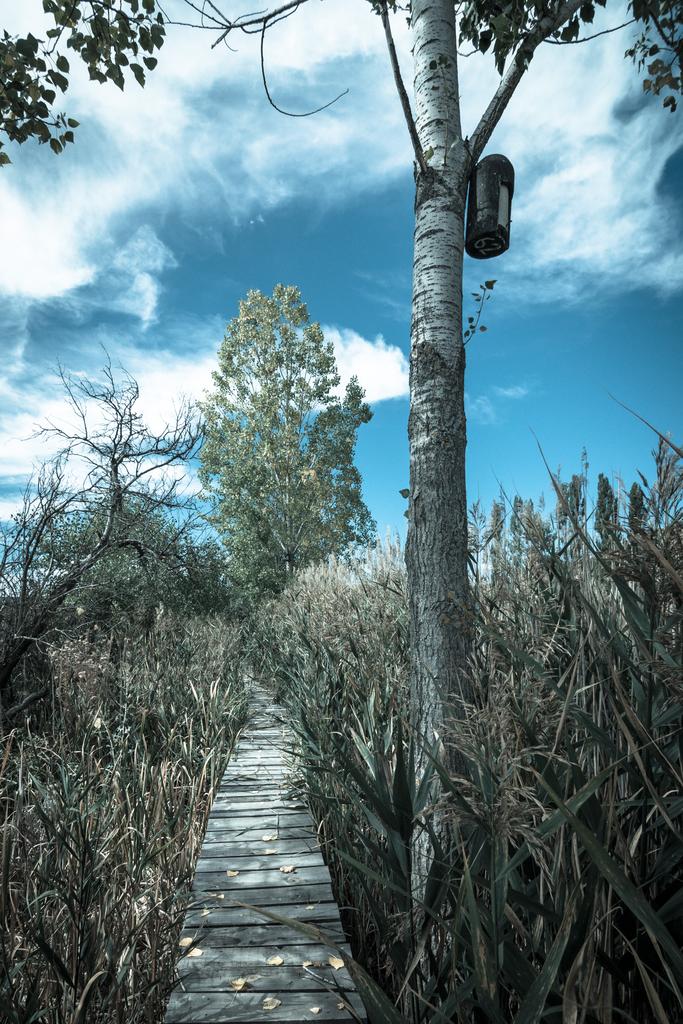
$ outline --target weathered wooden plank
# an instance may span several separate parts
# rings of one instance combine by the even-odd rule
[[[224,784],[229,784],[241,781],[245,779],[250,780],[257,784],[260,779],[277,779],[279,783],[283,783],[287,777],[291,774],[292,770],[289,765],[274,764],[265,766],[251,765],[236,766],[229,772],[224,773],[222,780]]]
[[[260,800],[253,796],[250,800],[239,802],[232,801],[228,798],[223,798],[220,802],[216,801],[211,812],[212,817],[224,817],[232,811],[234,815],[241,818],[270,819],[281,817],[286,814],[296,814],[305,815],[309,823],[310,817],[307,810],[298,805],[273,801]]]
[[[223,777],[219,792],[228,791],[238,793],[244,790],[250,789],[257,792],[294,792],[293,788],[289,785],[288,780],[283,772],[261,771],[251,776],[241,774],[234,777]]]
[[[272,755],[267,750],[255,750],[253,749],[248,752],[242,751],[237,751],[233,756],[226,768],[226,772],[231,773],[237,770],[253,770],[262,766],[264,762],[272,762],[271,766],[277,768],[290,768],[293,763],[293,759],[287,755],[282,754]]]
[[[260,801],[256,799],[239,803],[233,803],[227,800],[211,810],[211,818],[223,819],[230,816],[231,810],[234,817],[242,819],[252,819],[252,826],[261,820],[265,821],[281,819],[287,815],[297,815],[302,816],[296,821],[305,821],[310,827],[311,823],[308,811],[300,807],[281,803]]]
[[[230,927],[238,925],[259,925],[266,924],[268,919],[254,909],[230,905],[229,898],[220,892],[219,896],[208,896],[193,901],[186,915],[185,926],[189,928],[195,927],[204,920],[201,916],[203,910],[210,909],[212,923]],[[277,913],[285,917],[318,925],[327,922],[335,922],[339,920],[339,911],[336,902],[322,902],[315,904],[283,904],[277,907]]]
[[[308,808],[302,801],[274,788],[272,790],[266,787],[236,793],[229,789],[217,791],[212,810],[217,807],[223,809],[233,807],[239,810],[240,814],[244,814],[248,811],[257,811],[262,810],[267,813],[273,809],[277,812],[290,812],[308,813]]]
[[[263,818],[264,824],[268,825],[278,821],[283,824],[294,825],[305,823],[311,825],[310,813],[301,811],[285,811],[275,810],[275,811],[263,814]],[[246,822],[248,827],[253,827],[253,817],[232,812],[229,807],[223,805],[211,811],[211,818],[214,819],[230,816],[238,823]]]
[[[242,1024],[253,1024],[266,1020],[291,1024],[306,1021],[324,1021],[346,1024],[354,1018],[348,1007],[349,1002],[361,1016],[365,1016],[359,996],[349,993],[342,995],[321,991],[312,993],[302,992],[288,992],[275,1009],[269,1010],[263,1006],[269,994],[259,992],[215,993],[176,992],[172,995],[166,1019],[169,1024],[226,1024],[233,1021]]]
[[[230,775],[223,775],[222,782],[223,788],[230,788],[230,790],[239,790],[249,788],[252,790],[258,790],[263,783],[270,784],[274,782],[281,786],[286,782],[285,772],[274,768],[260,768],[256,771],[250,773],[246,770],[234,773],[234,776]]]
[[[229,838],[223,838],[223,833],[217,830],[206,834],[202,850],[202,856],[212,856],[213,848],[223,846],[232,849],[232,856],[260,856],[265,848],[277,848],[279,853],[298,852],[311,852],[322,848],[314,834],[310,830],[302,836],[292,839],[280,839],[264,841],[260,835],[257,840],[245,841],[239,836],[233,839]]]
[[[240,875],[247,871],[263,871],[278,870],[282,866],[294,865],[297,869],[297,876],[302,867],[318,867],[321,863],[321,855],[319,850],[301,850],[286,857],[283,852],[277,850],[273,854],[266,855],[261,850],[261,856],[236,857],[232,844],[227,844],[211,844],[206,848],[202,849],[200,858],[196,867],[196,872],[218,870],[214,865],[217,859],[225,860],[227,864],[235,860],[235,868],[240,871]],[[276,848],[277,842],[272,847]]]
[[[232,982],[239,977],[245,977],[250,990],[271,993],[295,991],[327,990],[336,986],[346,990],[353,990],[353,983],[346,969],[335,970],[328,966],[307,968],[285,964],[278,967],[268,965],[249,970],[243,975],[236,973],[234,967],[224,961],[221,950],[211,950],[206,952],[210,958],[208,971],[201,968],[198,960],[187,958],[181,960],[180,975],[184,989],[193,992],[233,992]]]
[[[192,887],[192,892],[197,894],[201,893],[225,891],[227,899],[228,893],[234,898],[247,905],[270,907],[277,911],[277,907],[282,904],[291,903],[294,898],[307,906],[320,902],[330,902],[334,900],[330,883],[313,885],[299,886],[296,891],[290,886],[263,888],[256,888],[245,890],[240,897],[239,891],[225,889],[224,882],[229,882],[227,878],[221,875],[220,884],[205,884],[206,876],[201,879],[194,879]]]
[[[285,872],[275,869],[239,871],[238,875],[230,876],[227,871],[236,870],[227,865],[223,871],[207,865],[214,865],[213,861],[204,861],[200,869],[196,870],[195,878],[208,888],[219,887],[224,890],[237,890],[247,892],[253,888],[286,887],[294,889],[310,885],[321,884],[329,881],[329,869],[323,864],[298,868],[293,872]]]
[[[261,840],[265,842],[270,842],[264,836],[292,839],[297,838],[309,838],[315,835],[311,823],[276,826],[272,823],[265,827],[261,826],[254,827],[253,820],[250,825],[236,824],[227,817],[210,818],[207,824],[207,834],[225,834],[226,842],[230,835],[237,837],[242,837],[243,841],[250,841]]]
[[[235,786],[229,785],[217,790],[212,807],[212,812],[216,806],[223,808],[230,805],[232,797],[248,801],[256,800],[274,804],[277,808],[285,804],[297,803],[299,805],[292,810],[308,811],[307,805],[291,790],[283,786],[279,782],[269,779],[263,779],[259,782],[253,782],[249,784],[241,783]]]
[[[201,919],[200,924],[194,927],[184,926],[180,939],[191,938],[203,949],[210,948],[235,948],[235,962],[242,962],[240,950],[247,949],[256,956],[260,948],[271,950],[263,959],[264,964],[272,954],[272,948],[292,947],[296,951],[302,946],[318,948],[319,943],[315,940],[302,935],[290,926],[272,923],[259,925],[224,926],[213,922],[213,912],[209,912],[209,916]],[[331,945],[328,949],[328,955],[333,952],[331,947],[334,943],[345,943],[345,939],[340,922],[328,922],[326,927],[321,929]],[[285,956],[286,962],[298,962],[296,952]],[[304,959],[321,959],[308,954]]]
[[[216,791],[216,798],[222,801],[230,800],[240,805],[244,803],[257,801],[262,804],[268,805],[272,804],[299,805],[293,809],[304,809],[308,807],[294,791],[271,779],[266,779],[258,783],[254,782],[248,787],[241,784],[237,786],[228,785],[222,786]]]

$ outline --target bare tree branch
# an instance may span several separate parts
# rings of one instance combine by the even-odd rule
[[[40,690],[28,695],[20,702],[16,705],[4,711],[3,716],[6,720],[10,720],[18,715],[29,707],[48,696],[50,692],[50,687],[48,686]]]
[[[607,34],[616,32],[635,23],[636,19],[634,18],[626,22],[619,25],[593,34],[579,39],[569,40],[557,40],[547,39],[543,40],[543,43],[561,46],[568,45],[574,45],[586,42]]]
[[[422,173],[427,174],[428,168],[413,116],[412,111],[401,73],[390,23],[387,0],[383,0],[380,13],[383,26],[395,82],[403,110],[406,122],[413,147],[416,161]]]
[[[191,405],[181,404],[172,420],[154,433],[148,429],[136,407],[140,392],[136,381],[122,370],[118,380],[107,361],[100,382],[71,377],[62,368],[58,370],[74,425],[47,424],[38,434],[63,441],[63,448],[27,486],[22,508],[0,535],[0,693],[10,689],[13,673],[26,654],[51,629],[57,612],[70,595],[86,584],[89,571],[112,551],[131,546],[142,559],[147,553],[145,542],[135,535],[157,511],[189,511],[191,503],[180,492],[182,469],[198,451],[203,431]],[[67,523],[84,524],[83,541],[64,558],[55,553]],[[67,467],[72,478],[77,473],[77,482],[69,482]]]
[[[234,21],[226,20],[224,30],[217,40],[212,44],[212,48],[217,47],[233,30],[237,29],[247,32],[251,29],[253,31],[261,31],[264,21],[270,21],[274,19],[281,20],[280,16],[287,13],[291,13],[308,0],[289,0],[289,2],[271,11],[254,12],[240,16]],[[187,4],[191,0],[185,0]]]
[[[261,30],[260,49],[260,58],[262,79],[264,88],[268,101],[273,108],[280,113],[292,117],[306,117],[320,112],[328,108],[349,92],[348,88],[341,93],[332,100],[319,107],[309,111],[299,113],[287,111],[280,107],[273,101],[267,82],[265,69],[264,50],[265,34],[269,24],[267,17],[263,22]],[[295,11],[298,6],[298,2],[294,9]]]

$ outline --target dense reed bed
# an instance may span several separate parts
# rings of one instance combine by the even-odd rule
[[[282,598],[263,609],[257,634],[260,672],[276,682],[298,728],[304,786],[321,827],[356,956],[379,984],[372,1007],[376,1021],[601,1024],[653,1021],[674,1024],[683,1018],[683,490],[679,454],[664,440],[657,452],[653,483],[632,489],[629,506],[608,492],[594,532],[582,478],[557,489],[557,511],[550,517],[521,502],[472,523],[476,640],[469,672],[471,700],[456,702],[451,742],[465,758],[466,773],[449,776],[437,749],[409,733],[408,628],[402,560],[397,548],[385,547],[354,568],[339,564],[301,575]],[[415,853],[427,845],[431,863],[428,878],[417,877]],[[416,779],[415,767],[426,755],[430,769]]]
[[[2,862],[0,870],[0,1019],[11,1024],[114,1024],[160,1021],[173,976],[179,927],[209,805],[246,712],[241,661],[241,634],[219,620],[177,621],[161,617],[145,637],[114,644],[97,632],[63,644],[50,655],[53,701],[24,726],[4,736],[4,752],[0,766],[0,808],[2,827]]]

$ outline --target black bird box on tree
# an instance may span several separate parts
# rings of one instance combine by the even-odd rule
[[[514,189],[514,170],[509,160],[501,154],[492,154],[481,160],[474,169],[469,184],[466,236],[465,248],[468,255],[478,259],[493,258],[509,249],[511,201]]]

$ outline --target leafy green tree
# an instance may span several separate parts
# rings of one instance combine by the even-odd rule
[[[240,302],[238,315],[230,322],[218,354],[218,370],[213,374],[214,388],[203,405],[207,431],[201,454],[201,479],[215,504],[211,520],[227,545],[231,579],[250,597],[280,590],[293,570],[373,539],[375,525],[361,497],[361,478],[353,460],[358,428],[372,416],[356,377],[351,379],[342,402],[333,393],[340,383],[331,343],[326,342],[319,324],[311,322],[297,287],[277,285],[271,298],[254,289]]]

